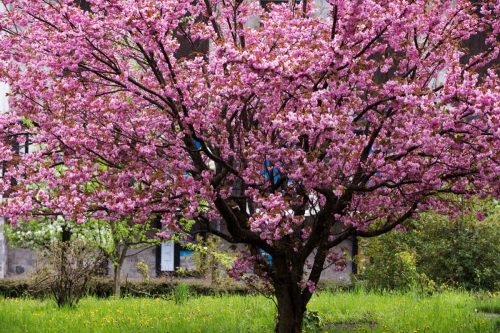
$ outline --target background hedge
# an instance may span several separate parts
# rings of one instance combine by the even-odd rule
[[[211,285],[204,280],[194,279],[184,279],[174,280],[158,278],[147,281],[128,280],[123,282],[122,291],[123,295],[147,297],[166,297],[174,292],[175,288],[181,283],[187,285],[191,293],[198,295],[237,294],[242,295],[253,293],[253,291],[243,285],[234,283],[222,286],[218,285]],[[34,292],[28,279],[0,279],[0,297],[7,297],[11,298],[20,297],[48,297],[50,292],[48,289],[45,293]],[[109,278],[94,278],[89,284],[87,294],[91,296],[100,297],[108,297],[112,295],[112,289],[113,281]]]

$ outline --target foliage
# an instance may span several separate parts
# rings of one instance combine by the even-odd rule
[[[94,219],[89,219],[85,224],[77,224],[70,221],[65,221],[60,215],[54,219],[31,220],[15,225],[5,225],[5,234],[11,246],[32,249],[47,249],[55,242],[60,239],[63,226],[67,228],[71,233],[71,238],[81,240],[87,243],[91,246],[99,248],[114,262],[119,260],[120,247],[127,244],[127,248],[142,247],[146,245],[156,245],[160,242],[154,235],[159,231],[153,228],[150,221],[141,224],[131,223],[130,221],[120,220],[110,222]]]
[[[52,244],[49,248],[42,253],[40,267],[35,270],[32,274],[33,279],[31,284],[33,289],[39,292],[49,290],[56,301],[58,307],[67,306],[74,306],[86,294],[89,281],[102,265],[104,257],[101,251],[95,248],[90,247],[86,242],[79,240],[75,240],[71,242],[65,242],[59,241]]]
[[[416,226],[416,234],[414,247],[418,254],[418,265],[419,269],[437,282],[469,289],[477,289],[500,290],[500,241],[500,206],[499,202],[489,203],[489,207],[477,207],[470,213],[466,213],[451,221],[445,217],[432,214],[424,216],[422,224]],[[476,219],[478,214],[488,215],[485,219]]]
[[[321,329],[323,325],[323,321],[321,317],[317,311],[307,310],[304,315],[303,331],[306,333],[315,333],[321,331]]]
[[[444,285],[469,289],[479,289],[498,290],[500,278],[500,242],[500,207],[496,201],[488,200],[470,200],[466,202],[459,201],[463,209],[463,214],[458,215],[455,219],[450,219],[445,216],[434,213],[422,214],[419,219],[408,225],[406,232],[393,232],[376,239],[364,240],[363,255],[370,260],[363,263],[364,269],[361,278],[366,279],[369,287],[379,289],[397,289],[422,288],[431,290],[435,288],[433,281],[438,285]],[[477,219],[477,215],[486,215],[484,219]]]
[[[223,278],[223,269],[231,266],[232,262],[230,254],[224,253],[221,247],[221,243],[219,238],[212,236],[208,236],[205,241],[200,235],[197,235],[195,244],[188,244],[187,247],[194,249],[193,258],[196,269],[201,275],[203,277],[210,280],[213,285],[219,284]]]
[[[114,294],[117,298],[121,296],[121,270],[125,259],[129,256],[128,251],[134,248],[144,248],[148,246],[160,245],[160,241],[156,236],[158,229],[152,227],[152,221],[148,220],[143,223],[138,224],[126,219],[113,221],[106,224],[110,240],[103,249],[108,258],[113,262],[113,277],[115,282],[114,287]],[[145,279],[149,279],[149,275],[147,271],[148,267],[141,264],[137,269],[142,268],[142,274]]]
[[[252,294],[246,286],[233,283],[232,284],[215,286],[197,279],[177,280],[157,278],[153,278],[148,281],[138,281],[128,280],[123,287],[123,294],[133,296],[146,296],[168,298],[175,293],[175,290],[180,283],[188,285],[189,290],[192,295],[241,295]],[[89,294],[99,297],[109,297],[112,293],[112,281],[107,278],[94,278],[89,285]]]
[[[386,290],[399,290],[406,291],[414,289],[420,290],[426,293],[432,293],[435,289],[435,284],[423,273],[418,272],[416,264],[416,253],[403,244],[397,239],[385,235],[369,244],[365,249],[364,255],[370,258],[370,262],[365,265],[362,273],[358,278],[365,280],[367,288],[381,291]]]
[[[150,280],[149,271],[149,266],[142,260],[136,264],[136,267],[138,271],[142,276],[143,277],[143,281],[147,282]]]
[[[140,248],[145,246],[160,245],[160,240],[156,236],[156,234],[159,230],[153,227],[151,220],[140,224],[135,223],[129,220],[117,220],[105,224],[106,226],[106,231],[110,240],[103,249],[108,255],[115,265],[120,260],[121,250],[124,246],[128,249],[133,248]]]
[[[0,299],[0,331],[12,333],[87,332],[128,333],[172,332],[179,333],[261,333],[273,331],[274,304],[263,296],[215,296],[193,297],[183,304],[176,304],[174,300],[143,298],[104,299],[84,298],[76,309],[57,309],[53,301],[25,299]],[[367,293],[357,292],[320,293],[311,300],[310,309],[318,314],[327,328],[320,331],[334,333],[342,332],[387,333],[415,332],[441,333],[446,332],[469,333],[494,333],[498,331],[495,325],[496,319],[475,311],[482,306],[498,303],[498,297],[457,292],[447,292],[428,297],[421,297],[412,293],[405,294],[397,293]],[[372,329],[369,325],[361,325],[368,320],[376,322]]]
[[[36,221],[24,223],[16,227],[14,227],[8,224],[4,225],[4,236],[8,239],[10,246],[23,248],[36,249],[46,248],[50,246],[50,244],[60,238],[62,229],[58,220],[52,221],[54,222]]]
[[[51,245],[60,240],[63,226],[70,231],[73,239],[78,239],[105,250],[109,248],[111,237],[108,223],[101,222],[96,220],[92,220],[85,224],[76,224],[65,220],[60,216],[51,220],[47,218],[39,220],[34,219],[14,226],[9,224],[4,225],[4,233],[9,242],[10,246],[38,250],[48,249]]]
[[[177,285],[182,282],[188,285],[191,293],[194,295],[241,295],[254,294],[246,285],[233,283],[215,286],[196,279],[182,280],[178,280],[153,278],[148,281],[141,281],[127,280],[123,287],[123,294],[131,296],[145,296],[167,298],[174,294],[174,291]],[[26,296],[29,297],[42,298],[51,296],[49,290],[33,290],[31,281],[24,279],[0,279],[0,297],[11,297],[13,298]],[[97,297],[104,298],[112,296],[113,280],[105,277],[92,277],[87,286],[87,294]]]
[[[121,284],[119,278],[121,267],[127,255],[127,251],[133,248],[141,248],[147,246],[157,245],[161,242],[156,236],[157,230],[151,226],[151,222],[147,221],[141,224],[134,223],[127,220],[119,220],[110,222],[94,219],[90,219],[85,223],[79,224],[69,221],[65,221],[60,215],[54,219],[45,218],[39,220],[35,219],[14,225],[5,225],[5,234],[11,246],[34,249],[35,250],[45,250],[50,249],[53,244],[61,240],[61,236],[63,227],[71,233],[71,242],[76,240],[84,242],[90,247],[98,248],[113,263],[114,269],[113,273],[117,280],[115,288],[115,292],[118,296]]]
[[[30,285],[28,280],[22,279],[0,279],[0,297],[11,298],[15,298],[23,296],[35,296],[29,293],[29,287]]]

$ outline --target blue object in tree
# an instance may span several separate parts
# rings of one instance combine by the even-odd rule
[[[193,139],[193,141],[195,145],[196,149],[201,149],[201,142],[195,139]]]
[[[259,255],[261,255],[266,261],[269,265],[272,265],[272,256],[263,250],[261,249],[259,249]]]
[[[265,162],[265,169],[261,171],[261,174],[267,179],[271,178],[269,177],[273,177],[273,179],[274,183],[278,182],[278,181],[280,177],[280,173],[278,169],[279,168],[273,167],[270,170],[271,164],[271,162],[270,161],[266,159]]]

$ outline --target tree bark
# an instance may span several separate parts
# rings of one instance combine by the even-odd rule
[[[277,302],[277,320],[275,330],[276,333],[301,333],[302,329],[303,317],[306,310],[307,301],[304,298],[300,284],[304,273],[303,268],[304,263],[296,258],[291,259],[284,255],[277,255],[273,257],[272,267],[273,265],[273,282],[274,290]]]
[[[302,333],[302,328],[303,318],[306,308],[301,297],[300,289],[295,286],[289,285],[282,285],[280,286],[275,286],[275,291],[277,300],[278,314],[275,332],[278,333]]]
[[[117,255],[116,261],[113,262],[113,294],[115,298],[120,298],[121,296],[121,271],[126,255],[128,248],[127,244],[122,246],[123,247],[118,246],[117,249],[118,257]]]
[[[114,265],[113,276],[113,294],[115,298],[120,298],[121,296],[121,266],[120,264],[116,264]]]
[[[64,243],[69,243],[70,239],[71,241],[72,232],[70,228],[66,225],[64,225],[62,226],[61,241]]]

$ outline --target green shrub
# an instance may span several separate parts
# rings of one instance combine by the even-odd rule
[[[317,311],[307,310],[304,315],[303,324],[303,332],[306,333],[313,333],[320,332],[323,325],[323,319]]]
[[[349,291],[360,285],[355,285],[345,280],[341,281],[329,280],[320,280],[317,285],[316,288],[317,291],[324,291],[332,293],[338,292]],[[355,278],[354,276],[351,278]]]
[[[415,247],[418,253],[418,268],[438,283],[474,290],[482,289],[489,290],[498,290],[500,278],[500,220],[497,208],[497,214],[493,214],[484,221],[479,221],[472,218],[462,218],[452,221],[440,216],[428,216],[424,217],[423,225],[416,228]]]
[[[27,280],[21,279],[0,279],[0,297],[11,298],[15,298],[24,296],[30,294],[29,289],[29,284]]]
[[[205,281],[195,280],[169,280],[162,278],[153,278],[148,281],[130,280],[125,282],[123,288],[123,294],[133,296],[160,297],[169,298],[174,292],[176,287],[179,283],[183,283],[189,286],[190,293],[193,295],[244,295],[251,294],[251,291],[244,285],[234,283],[229,285],[219,286],[214,286]],[[14,298],[26,296],[42,298],[50,296],[50,290],[40,291],[36,291],[31,288],[28,280],[24,279],[0,279],[0,297]],[[112,294],[113,282],[111,278],[94,277],[87,285],[87,295],[103,298],[110,297]]]
[[[129,280],[124,283],[122,291],[124,295],[134,296],[159,297],[168,298],[175,293],[176,287],[182,283],[188,286],[192,295],[211,295],[232,294],[245,295],[251,293],[245,285],[235,284],[224,286],[214,286],[205,281],[194,279],[175,280],[160,278],[152,278],[148,281]],[[112,280],[109,278],[95,278],[90,282],[88,294],[97,297],[108,297],[112,295]]]
[[[372,240],[366,248],[366,256],[370,257],[371,261],[365,268],[362,276],[366,283],[367,288],[381,291],[386,290],[396,290],[407,291],[411,289],[419,289],[427,293],[433,291],[429,288],[432,284],[424,273],[419,273],[416,264],[416,252],[406,244],[399,241],[399,237],[393,235],[377,239]]]
[[[225,269],[230,268],[234,259],[227,251],[222,250],[222,244],[220,238],[212,236],[209,236],[205,239],[199,235],[197,235],[195,244],[187,244],[186,246],[194,251],[192,257],[196,270],[200,276],[210,281],[212,285],[223,285],[229,282],[225,273]]]
[[[471,290],[498,290],[500,278],[500,228],[500,212],[498,201],[471,201],[464,203],[463,212],[457,219],[450,219],[445,216],[434,213],[423,214],[416,220],[409,223],[406,232],[393,231],[377,238],[361,240],[364,259],[360,263],[363,268],[360,278],[365,280],[367,287],[373,289],[403,289],[421,288],[426,292],[436,291],[436,286],[446,286]],[[478,220],[475,215],[484,211],[489,212],[485,220]]]
[[[149,271],[149,266],[142,260],[136,264],[136,268],[143,278],[144,281],[146,282],[150,280]]]

